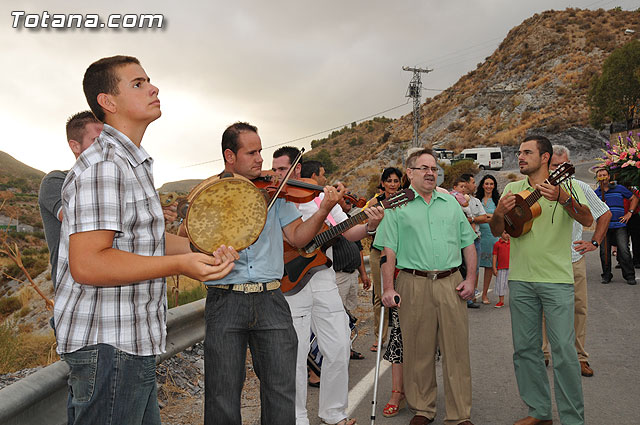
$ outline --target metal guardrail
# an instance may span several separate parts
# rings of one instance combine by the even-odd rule
[[[66,409],[68,394],[67,385],[68,365],[61,360],[0,390],[0,425],[63,425],[67,423],[67,414]],[[157,364],[204,339],[205,333],[204,311],[205,305],[205,299],[194,302],[168,310],[167,315],[167,334],[166,353],[157,356]]]
[[[69,369],[66,363],[62,361],[58,361],[0,390],[0,425],[63,425],[67,423],[67,415],[66,408],[68,395],[67,380]],[[205,300],[200,300],[168,310],[167,315],[167,333],[166,352],[156,357],[158,364],[198,342],[203,341],[205,334],[205,325],[204,318]],[[369,264],[369,256],[364,256],[366,270],[370,273]]]

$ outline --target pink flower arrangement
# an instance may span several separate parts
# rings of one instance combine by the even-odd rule
[[[604,154],[598,167],[602,167],[608,169],[613,178],[617,179],[620,183],[629,186],[640,186],[640,153],[638,148],[640,133],[634,134],[631,131],[626,138],[619,134],[617,142],[611,144],[607,143],[607,149],[603,150]]]

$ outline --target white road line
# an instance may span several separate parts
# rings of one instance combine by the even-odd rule
[[[349,391],[348,400],[348,406],[347,413],[349,417],[351,417],[356,408],[373,388],[375,376],[375,366]],[[390,363],[381,359],[380,368],[380,377],[390,368]]]

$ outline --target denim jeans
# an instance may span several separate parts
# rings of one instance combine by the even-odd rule
[[[68,425],[153,425],[161,423],[157,395],[155,356],[138,356],[126,353],[106,344],[99,344],[85,347],[72,353],[66,353],[62,355],[63,360],[70,366],[68,381],[69,390],[68,407]]]
[[[205,347],[205,425],[241,425],[241,394],[245,378],[245,367],[247,346],[251,352],[254,370],[260,381],[261,425],[295,425],[295,382],[297,347],[298,342],[289,307],[280,289],[249,294],[211,287],[208,290],[205,313],[206,326]]]
[[[602,278],[610,281],[613,276],[611,270],[611,245],[617,245],[617,258],[621,267],[623,278],[627,281],[635,281],[635,272],[629,248],[629,240],[627,227],[621,227],[616,229],[607,229],[606,238],[600,246],[600,256],[602,268]]]

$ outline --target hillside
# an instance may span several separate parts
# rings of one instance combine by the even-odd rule
[[[451,87],[434,97],[426,99],[421,109],[422,123],[420,130],[420,141],[423,145],[448,147],[458,151],[466,147],[481,145],[514,145],[531,131],[542,132],[550,136],[554,142],[570,141],[576,147],[583,145],[590,151],[599,148],[605,135],[589,127],[588,120],[587,91],[592,77],[599,71],[604,60],[612,51],[631,40],[624,30],[628,28],[640,33],[640,13],[615,10],[590,10],[568,9],[564,11],[547,11],[533,16],[511,30],[496,50],[473,70],[462,77]],[[412,115],[408,114],[396,120],[378,119],[346,127],[324,139],[312,142],[313,149],[307,155],[314,158],[324,150],[321,159],[331,158],[338,170],[332,177],[344,181],[357,191],[365,190],[370,177],[386,166],[400,164],[402,153],[409,147],[412,134]]]
[[[0,204],[2,208],[0,215],[10,216],[18,219],[21,223],[30,225],[40,229],[43,227],[38,207],[37,198],[40,183],[45,173],[29,166],[17,160],[7,153],[0,151]]]
[[[45,173],[29,166],[17,160],[7,153],[0,151],[0,190],[6,190],[12,188],[18,189],[22,193],[37,193],[41,179],[44,177]]]

